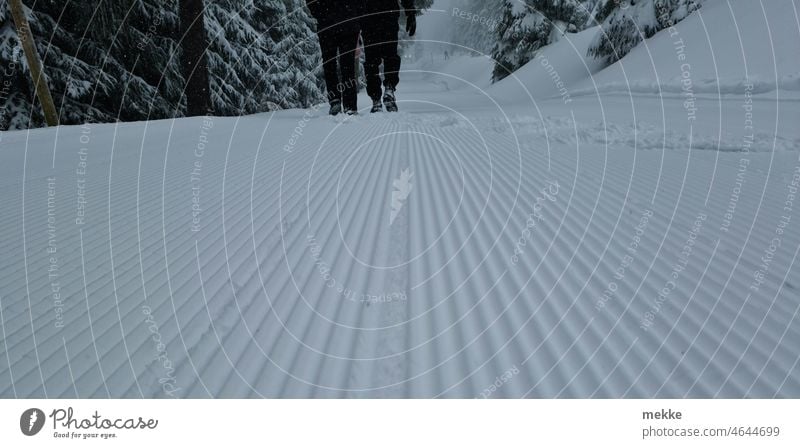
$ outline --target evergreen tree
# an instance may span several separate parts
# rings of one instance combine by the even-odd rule
[[[176,74],[165,65],[172,47],[159,36],[170,20],[170,15],[162,10],[171,1],[138,0],[102,1],[100,2],[74,1],[67,4],[53,1],[37,1],[34,10],[28,10],[31,27],[48,76],[61,123],[106,122],[117,120],[142,120],[149,116],[164,117],[175,111],[175,103],[165,90],[171,86],[168,82],[159,87],[159,79]],[[0,105],[8,116],[2,127],[16,129],[41,126],[44,121],[38,107],[33,106],[33,87],[24,61],[16,61],[15,53],[19,45],[18,37],[11,26],[5,2],[0,4],[0,63],[15,69],[2,75],[4,84],[9,83],[12,93],[0,99]],[[172,88],[180,95],[181,88]]]
[[[271,93],[272,86],[267,75],[273,64],[274,42],[254,27],[251,21],[251,15],[254,11],[253,1],[244,0],[220,0],[208,3],[208,38],[210,43],[209,56],[209,67],[211,75],[212,101],[214,109],[221,115],[237,115],[258,112],[259,109],[254,102],[266,92]]]
[[[28,16],[49,81],[62,124],[139,120],[169,118],[185,114],[187,105],[184,96],[185,81],[181,69],[180,26],[178,0],[74,0],[65,3],[52,0],[25,0]],[[323,98],[317,78],[319,56],[312,22],[301,0],[215,0],[206,2],[205,18],[211,103],[216,115],[236,115],[264,111],[274,107],[305,107]],[[6,3],[0,1],[0,65],[11,70],[0,70],[0,129],[18,129],[42,126],[45,121],[36,102],[32,83]]]
[[[686,17],[701,6],[702,0],[629,0],[623,3],[612,1],[608,1],[600,11],[599,17],[603,19],[601,29],[589,49],[589,55],[603,60],[609,64],[613,63],[624,56],[644,39],[651,37],[659,31],[674,25]]]
[[[324,101],[324,81],[322,76],[321,57],[315,31],[316,23],[305,7],[305,0],[284,0],[283,4],[267,5],[268,1],[259,0],[266,5],[257,8],[253,18],[260,32],[268,34],[272,42],[276,43],[274,50],[275,60],[274,69],[270,71],[269,82],[275,87],[275,92],[264,97],[262,102],[266,101],[285,107],[307,107],[316,102]],[[278,16],[271,8],[281,8]],[[286,20],[274,20],[284,16]]]
[[[501,80],[533,58],[537,50],[556,41],[566,32],[578,32],[588,25],[591,10],[587,7],[593,0],[503,0],[502,12],[496,32],[497,40],[492,52],[495,60],[495,68],[493,74],[493,81]]]

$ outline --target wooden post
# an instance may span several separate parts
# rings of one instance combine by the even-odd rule
[[[27,18],[26,18],[21,0],[9,0],[10,9],[16,26],[19,38],[21,42],[34,83],[36,94],[42,106],[47,124],[49,126],[57,126],[59,122],[58,116],[43,70]]]

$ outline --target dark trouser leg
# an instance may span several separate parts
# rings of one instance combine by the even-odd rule
[[[358,35],[359,31],[357,27],[349,26],[339,32],[339,50],[340,54],[339,58],[340,70],[342,78],[340,87],[342,91],[343,105],[346,110],[357,110],[357,96],[358,90],[355,65],[356,63],[355,55],[358,42]]]
[[[396,19],[386,24],[386,32],[382,46],[382,50],[384,67],[384,86],[394,90],[399,82],[399,73],[401,66],[401,59],[398,53],[398,40],[399,26]]]
[[[374,24],[365,24],[362,25],[362,35],[364,42],[365,60],[364,69],[367,86],[367,93],[373,99],[378,99],[382,97],[382,92],[380,74],[380,65],[382,61],[381,46]]]
[[[339,83],[339,77],[337,68],[338,54],[338,47],[336,35],[330,28],[318,33],[323,64],[323,69],[327,93],[328,102],[342,98],[338,89]]]

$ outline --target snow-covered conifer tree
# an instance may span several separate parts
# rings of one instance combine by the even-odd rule
[[[186,110],[185,83],[180,67],[180,20],[177,0],[122,0],[108,1],[76,0],[64,2],[25,0],[26,10],[62,124],[158,119],[184,115]],[[206,0],[205,20],[212,106],[215,113],[221,115],[236,115],[265,111],[275,107],[305,107],[323,98],[316,73],[319,69],[319,51],[314,32],[314,24],[300,0]],[[6,2],[0,2],[0,65],[13,69],[0,71],[0,129],[18,129],[42,126],[44,122]]]
[[[496,62],[493,77],[494,82],[502,79],[532,59],[539,48],[557,41],[564,33],[580,31],[588,24],[588,18],[591,11],[588,6],[591,0],[504,0],[500,19],[496,32],[497,40],[492,53]]]
[[[598,33],[589,49],[589,55],[605,60],[609,64],[616,61],[624,56],[644,39],[651,37],[659,31],[669,27],[682,20],[701,6],[702,0],[627,0],[622,2],[612,1],[607,2],[600,14],[602,21],[602,31]]]

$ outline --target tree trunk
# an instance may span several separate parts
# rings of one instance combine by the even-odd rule
[[[179,11],[181,26],[181,66],[183,75],[186,81],[185,94],[187,101],[187,109],[186,116],[200,116],[212,113],[209,78],[206,53],[207,45],[204,22],[204,7],[203,0],[179,0]]]
[[[10,0],[9,5],[26,58],[32,77],[36,94],[43,109],[47,125],[50,126],[57,126],[59,122],[58,114],[53,101],[36,47],[35,42],[28,23],[21,0]]]

